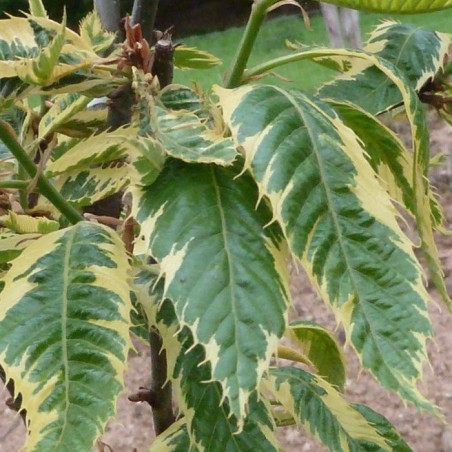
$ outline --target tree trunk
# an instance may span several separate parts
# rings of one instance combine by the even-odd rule
[[[331,4],[320,3],[320,5],[330,42],[330,47],[341,48],[347,45],[353,48],[358,48],[362,47],[361,36],[359,22],[359,15],[358,11],[347,8],[341,8]]]
[[[117,33],[121,30],[120,23],[120,0],[94,0],[94,7],[98,14],[104,27],[111,32]],[[122,40],[121,37],[117,39]]]

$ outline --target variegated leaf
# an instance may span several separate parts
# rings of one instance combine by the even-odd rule
[[[182,110],[189,111],[200,116],[199,112],[202,112],[205,108],[198,94],[192,89],[183,85],[171,84],[162,89],[158,96],[160,100],[167,109],[179,111]]]
[[[443,66],[451,41],[451,36],[420,28],[407,24],[402,24],[391,21],[386,21],[379,25],[372,33],[366,45],[364,50],[391,63],[404,74],[408,86],[418,91],[422,88],[427,81],[433,79]],[[334,99],[338,101],[348,101],[360,106],[370,113],[377,114],[398,105],[403,101],[403,97],[398,86],[370,60],[365,61],[352,59],[350,68],[331,82],[324,85],[319,92],[322,97]]]
[[[285,334],[293,343],[298,345],[301,350],[315,367],[316,373],[338,389],[343,392],[346,377],[345,366],[345,359],[342,350],[337,343],[333,336],[325,329],[318,325],[311,322],[300,321],[290,324]]]
[[[325,0],[325,3],[329,3],[344,7],[366,11],[372,11],[386,13],[409,13],[407,14],[416,13],[429,12],[448,8],[452,7],[452,0]]]
[[[3,79],[18,76],[15,69],[20,58],[34,58],[39,52],[39,48],[35,38],[33,30],[28,20],[23,18],[9,18],[0,20],[0,41],[1,45],[0,60],[0,72]],[[2,85],[6,82],[2,81]]]
[[[164,281],[160,276],[160,267],[154,264],[152,265],[143,265],[135,267],[133,282],[133,288],[139,310],[146,318],[146,322],[149,328],[156,328],[162,340],[163,347],[166,351],[167,369],[167,374],[169,379],[173,378],[176,362],[181,352],[184,343],[187,337],[186,331],[182,335],[180,325],[175,315],[174,308],[171,302],[164,298]]]
[[[150,137],[139,137],[130,140],[131,146],[129,153],[129,163],[130,161],[129,174],[131,179],[134,184],[141,186],[147,186],[152,184],[161,172],[166,158],[166,153],[164,148],[160,142]]]
[[[197,452],[196,448],[191,444],[187,429],[186,421],[184,417],[174,423],[156,438],[148,452]]]
[[[419,162],[415,162],[412,154],[408,152],[403,144],[397,136],[374,117],[357,106],[332,102],[334,108],[345,125],[352,128],[362,142],[367,153],[369,162],[382,180],[386,183],[385,187],[392,198],[401,204],[418,220],[419,230],[422,241],[422,247],[427,256],[427,263],[430,270],[430,276],[437,290],[448,307],[452,310],[452,305],[445,282],[434,241],[432,228],[443,230],[443,218],[442,209],[427,179],[422,177],[423,169],[419,167]],[[413,174],[416,175],[418,189],[425,185],[425,194],[416,193],[416,185],[412,182]]]
[[[321,441],[331,452],[339,452],[359,450],[368,451],[394,451],[390,444],[392,437],[387,439],[381,435],[384,429],[378,429],[363,415],[345,400],[339,392],[331,385],[320,377],[311,374],[299,368],[291,367],[272,368],[269,375],[264,382],[264,388],[268,389],[297,422],[305,427],[307,431]]]
[[[242,423],[237,421],[230,413],[227,402],[224,401],[221,387],[219,383],[209,381],[210,375],[210,366],[204,360],[205,355],[202,347],[198,345],[190,350],[183,349],[178,361],[175,375],[179,380],[183,409],[192,443],[197,451],[215,452],[219,450],[224,450],[238,452],[257,450],[278,452],[278,445],[274,432],[276,428],[267,404],[255,393],[249,398],[249,413]]]
[[[114,193],[118,192],[130,181],[129,168],[126,164],[119,164],[108,167],[98,167],[69,171],[64,173],[55,179],[54,185],[68,202],[72,203],[79,207],[87,206]]]
[[[288,92],[276,87],[262,85],[234,90],[217,90],[226,119],[238,144],[245,150],[248,165],[257,181],[261,195],[268,197],[273,208],[275,218],[281,225],[294,255],[298,257],[325,300],[330,304],[359,355],[364,367],[369,368],[382,385],[397,392],[403,397],[426,409],[432,409],[431,404],[423,398],[416,388],[426,356],[425,343],[432,333],[426,305],[429,298],[422,283],[422,271],[414,255],[410,241],[404,236],[396,221],[397,213],[384,189],[380,186],[360,144],[353,132],[342,123],[330,107],[318,99],[296,92]]]
[[[429,164],[428,133],[424,110],[420,104],[417,94],[411,86],[407,77],[390,62],[377,56],[354,52],[340,50],[341,54],[353,55],[364,60],[364,68],[371,64],[381,72],[383,78],[387,77],[396,87],[400,94],[411,129],[412,139],[413,160],[414,164],[411,179],[411,184],[415,193],[417,226],[421,240],[421,244],[430,274],[435,285],[449,309],[452,309],[452,304],[444,285],[443,272],[433,234],[434,227],[438,227],[441,216],[432,200],[429,184],[426,176]],[[341,87],[337,87],[336,91],[328,93],[337,101],[338,100],[334,94],[340,91]],[[322,88],[321,94],[326,95]],[[362,98],[367,97],[363,94]]]
[[[44,6],[42,2],[42,0],[30,0],[28,1],[29,5],[29,9],[32,16],[40,17],[44,17],[47,18],[48,16]]]
[[[239,452],[253,450],[278,451],[277,442],[274,435],[275,425],[271,416],[269,408],[265,402],[258,399],[257,392],[251,396],[249,402],[249,415],[241,422],[231,415],[229,407],[223,396],[221,384],[210,380],[211,374],[210,364],[205,360],[205,352],[200,345],[194,346],[191,334],[187,328],[181,329],[177,319],[173,304],[167,300],[155,310],[155,321],[163,340],[163,345],[167,352],[169,372],[173,379],[180,406],[183,413],[187,431],[190,441],[190,446],[193,450],[215,452],[219,450],[235,451]]]
[[[59,59],[65,42],[66,22],[66,16],[64,15],[61,28],[56,35],[52,37],[51,41],[44,47],[40,49],[40,53],[35,58],[19,61],[16,67],[16,74],[24,81],[29,84],[44,85],[48,83],[52,76],[55,76],[55,68]]]
[[[274,425],[267,406],[263,402],[256,399],[257,395],[253,394],[249,408],[250,414],[244,421],[242,431],[238,430],[240,423],[230,413],[229,407],[223,396],[221,385],[211,380],[211,369],[205,358],[205,352],[201,346],[194,346],[191,334],[187,328],[182,329],[177,319],[173,303],[168,300],[163,301],[163,286],[155,267],[146,266],[140,269],[134,279],[134,286],[139,302],[146,313],[149,323],[157,327],[165,348],[168,365],[168,374],[175,384],[175,392],[179,401],[179,406],[184,416],[176,427],[172,426],[164,433],[158,437],[151,450],[177,450],[209,451],[214,452],[220,449],[235,451],[242,451],[257,448],[267,450],[277,450],[274,434]]]
[[[195,48],[184,46],[186,45],[181,45],[176,47],[174,58],[174,65],[181,69],[208,69],[214,66],[222,64],[221,60],[209,53]]]
[[[77,113],[84,110],[90,101],[90,98],[76,93],[69,93],[54,97],[52,107],[48,110],[42,118],[39,124],[38,135],[38,139],[41,140],[48,134],[61,127]]]
[[[79,35],[69,29],[65,29],[63,39],[62,25],[45,17],[28,16],[24,18],[14,17],[0,21],[0,40],[1,44],[0,59],[0,107],[12,101],[14,97],[35,94],[43,94],[50,95],[71,92],[88,93],[93,96],[106,94],[119,85],[128,82],[122,77],[113,76],[110,69],[99,65],[101,59]],[[37,83],[43,86],[31,86],[27,83]]]
[[[201,343],[206,349],[206,359],[212,363],[212,379],[221,383],[225,396],[230,403],[232,413],[242,420],[245,415],[248,398],[254,392],[285,329],[288,291],[279,230],[272,227],[263,228],[272,218],[265,204],[256,210],[255,205],[257,194],[253,181],[245,175],[235,180],[237,168],[224,168],[213,165],[196,165],[170,160],[156,182],[158,191],[152,187],[135,192],[132,213],[141,226],[140,242],[160,264],[165,281],[165,296],[174,301],[179,322],[191,329],[196,344]]]
[[[61,23],[49,19],[45,17],[39,17],[26,14],[26,18],[11,17],[12,23],[7,24],[13,28],[17,26],[25,27],[23,30],[25,36],[17,36],[17,38],[21,40],[26,39],[29,43],[30,33],[34,42],[40,49],[44,48],[50,44],[55,36],[61,31]],[[69,29],[65,29],[65,44],[68,50],[78,50],[84,55],[94,55],[90,48],[80,37],[77,33]]]
[[[115,34],[107,31],[103,26],[96,10],[94,10],[87,15],[80,23],[80,37],[98,54],[102,54],[111,49],[115,39]]]
[[[330,103],[346,126],[350,127],[360,139],[367,154],[368,160],[379,177],[385,181],[385,186],[391,197],[402,205],[415,216],[416,210],[416,196],[412,182],[412,177],[414,166],[413,155],[407,151],[403,143],[397,135],[379,121],[376,117],[355,105],[331,101]]]
[[[155,110],[154,112],[155,97],[152,74],[148,73],[144,74],[143,70],[132,66],[132,76],[133,74],[132,88],[136,99],[133,111],[132,122],[138,129],[138,135],[141,137],[155,137]]]
[[[4,232],[0,234],[0,263],[4,263],[12,261],[15,258],[29,245],[42,236],[38,233],[21,234],[13,233],[8,233]]]
[[[104,164],[124,156],[132,146],[129,139],[134,137],[137,130],[129,126],[112,131],[106,131],[90,137],[86,139],[78,140],[74,139],[63,142],[54,149],[53,154],[58,157],[47,165],[47,176],[50,177],[71,171],[89,168],[91,166],[97,164]]]
[[[36,233],[45,234],[59,230],[59,222],[43,217],[34,217],[27,215],[21,215],[11,211],[6,215],[0,217],[0,220],[3,225],[13,231],[20,234],[25,234]]]
[[[75,113],[68,118],[65,119],[64,123],[56,127],[55,132],[63,134],[70,137],[82,138],[86,138],[96,133],[104,127],[106,123],[108,110],[106,109],[86,109]]]
[[[116,399],[123,386],[123,374],[130,345],[129,330],[131,309],[127,276],[129,264],[121,239],[110,229],[97,224],[81,222],[74,226],[44,236],[28,246],[26,250],[12,262],[11,268],[4,278],[5,287],[0,296],[0,360],[8,378],[14,380],[16,394],[22,394],[22,408],[26,410],[28,435],[25,447],[29,450],[67,451],[90,450],[108,420],[115,412]]]
[[[357,72],[364,68],[374,67],[381,72],[380,76],[391,81],[398,90],[408,120],[411,128],[413,159],[413,169],[410,182],[413,188],[416,204],[416,219],[422,247],[432,279],[447,306],[452,309],[449,297],[444,289],[443,272],[433,234],[433,229],[440,226],[441,216],[436,203],[432,201],[429,184],[426,178],[429,164],[428,137],[427,125],[424,110],[421,105],[417,94],[411,86],[410,82],[400,70],[389,61],[378,56],[360,51],[351,51],[344,49],[325,49],[313,47],[303,47],[298,53],[291,56],[286,62],[304,59],[328,58],[333,57],[357,59],[362,62],[354,67]],[[248,77],[258,75],[270,69],[269,67],[258,67],[249,71]],[[335,93],[340,100],[339,89],[328,93],[337,101]],[[372,88],[369,95],[375,95],[376,91]],[[376,86],[370,82],[368,86]],[[278,65],[276,61],[273,67]],[[349,102],[343,100],[339,102]]]
[[[131,291],[131,299],[133,307],[131,314],[131,322],[132,320],[131,332],[137,337],[147,344],[149,344],[150,332],[151,328],[155,328],[157,322],[156,318],[159,306],[163,300],[163,281],[158,281],[159,269],[157,265],[143,265],[140,260],[136,259],[132,268]],[[177,352],[181,349],[178,345]],[[168,371],[168,376],[172,373]]]
[[[232,164],[238,155],[233,142],[229,137],[224,137],[222,130],[209,129],[201,119],[195,113],[191,114],[187,112],[170,111],[156,106],[155,108],[157,116],[157,137],[164,147],[167,153],[171,156],[186,162],[203,163],[213,163],[224,166]]]
[[[371,424],[385,440],[390,447],[392,452],[412,452],[412,450],[391,423],[383,416],[365,405],[353,404],[351,406],[357,411],[365,417],[369,424]]]

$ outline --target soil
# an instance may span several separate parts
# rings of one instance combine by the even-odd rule
[[[431,365],[425,367],[424,382],[420,389],[424,394],[441,408],[446,422],[404,404],[396,395],[389,393],[377,385],[366,371],[359,373],[357,358],[350,348],[346,350],[348,374],[346,390],[348,400],[368,405],[388,418],[398,429],[415,452],[452,452],[452,317],[441,303],[437,294],[431,289],[432,300],[429,311],[435,330],[435,341],[428,344],[428,353]],[[147,385],[150,372],[149,356],[145,347],[137,343],[137,353],[130,354],[129,369],[125,377],[127,388],[118,400],[118,417],[110,422],[101,440],[115,452],[146,452],[153,438],[150,408],[147,404],[132,403],[127,400],[127,394],[135,392],[138,387]],[[439,122],[434,112],[430,115],[431,145],[434,152],[444,152],[448,159],[447,163],[433,173],[433,179],[441,196],[446,218],[446,226],[451,227],[452,223],[451,159],[452,149],[452,128]],[[293,269],[292,295],[294,300],[293,319],[313,320],[333,330],[336,326],[333,316],[325,307],[300,270]],[[4,404],[8,396],[7,391],[0,391],[0,452],[17,452],[24,442],[25,428],[20,418]],[[280,431],[278,435],[285,450],[318,452],[326,450],[297,427],[288,427]],[[441,260],[444,266],[446,281],[449,291],[452,292],[452,235],[437,237]],[[104,450],[110,450],[105,445]]]

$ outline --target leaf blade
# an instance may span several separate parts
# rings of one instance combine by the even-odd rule
[[[380,436],[382,429],[378,430],[357,410],[351,405],[330,385],[320,377],[315,376],[301,369],[293,367],[272,368],[268,379],[264,383],[287,411],[314,436],[327,446],[329,450],[340,452],[347,450],[383,450],[390,451],[394,450],[385,441],[384,436]]]
[[[299,321],[290,324],[286,334],[291,341],[297,344],[306,355],[312,364],[316,367],[317,373],[334,386],[343,391],[346,379],[345,364],[345,359],[342,351],[333,337],[327,330],[311,322]]]
[[[256,211],[252,194],[255,190],[251,181],[243,176],[233,181],[238,169],[219,168],[214,165],[190,165],[173,160],[161,174],[156,182],[159,187],[158,194],[151,190],[143,190],[134,197],[133,214],[142,227],[141,240],[143,249],[147,251],[160,263],[165,282],[165,296],[174,301],[179,322],[191,328],[196,344],[201,343],[207,350],[206,359],[212,363],[212,378],[222,384],[225,395],[230,400],[232,413],[241,419],[245,414],[249,394],[256,390],[258,382],[285,328],[287,303],[287,278],[281,261],[283,253],[279,248],[279,231],[272,228],[261,229],[270,219],[268,210],[263,206]],[[259,274],[266,275],[266,283],[261,286]],[[259,304],[264,303],[265,310]]]
[[[238,144],[245,149],[248,167],[252,170],[262,196],[267,196],[272,205],[275,219],[280,223],[294,255],[300,259],[309,276],[344,327],[365,368],[369,369],[381,384],[423,408],[434,411],[435,409],[417,390],[416,383],[422,376],[422,363],[426,358],[425,342],[432,332],[426,306],[428,295],[422,283],[422,271],[414,255],[411,242],[403,235],[396,221],[396,212],[387,194],[378,183],[359,143],[351,130],[344,127],[333,112],[318,100],[293,91],[289,92],[270,86],[256,86],[230,90],[217,90],[226,119]]]
[[[119,237],[105,227],[91,223],[79,223],[73,227],[46,235],[29,245],[23,253],[13,261],[11,269],[5,277],[5,289],[0,296],[0,340],[1,360],[8,379],[13,378],[17,392],[23,395],[22,407],[26,409],[29,429],[26,446],[31,450],[89,450],[101,432],[108,418],[114,414],[116,397],[123,386],[123,374],[130,341],[128,332],[130,310],[129,289],[124,277],[128,270],[127,257]]]

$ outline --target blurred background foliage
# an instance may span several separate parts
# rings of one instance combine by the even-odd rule
[[[184,36],[196,33],[203,33],[225,29],[234,25],[243,25],[248,17],[252,0],[162,0],[159,5],[156,26],[163,30],[174,24],[176,36]],[[66,6],[68,25],[72,29],[77,29],[79,21],[93,8],[93,0],[42,0],[50,16],[55,21],[60,21],[63,13],[63,8]],[[15,15],[28,9],[28,0],[0,0],[0,7],[1,17],[5,18],[7,13]],[[122,16],[132,11],[133,0],[120,0],[121,4]],[[306,8],[311,10],[319,6],[317,2],[302,0],[299,2]],[[292,13],[297,13],[297,8],[293,6],[288,6],[279,10],[277,14]]]
[[[221,84],[225,73],[230,65],[243,32],[243,27],[249,15],[252,0],[160,0],[156,24],[156,28],[162,30],[174,25],[173,40],[205,50],[220,58],[224,63],[207,71],[203,70],[175,71],[175,83],[189,84],[195,83],[206,89],[216,83]],[[300,0],[301,5],[310,12],[311,22],[311,31],[305,28],[298,9],[292,5],[281,8],[271,14],[271,20],[267,22],[260,32],[249,62],[251,66],[289,53],[285,40],[302,42],[306,44],[328,45],[328,38],[323,20],[318,11],[318,2]],[[335,75],[331,70],[310,61],[280,67],[277,73],[262,80],[263,83],[269,82],[311,91]],[[372,29],[383,20],[391,19],[445,32],[452,32],[452,8],[444,11],[417,15],[389,15],[370,13],[363,13],[360,18],[362,34],[364,41]],[[77,31],[79,22],[93,7],[93,0],[42,0],[51,18],[60,22],[65,4],[69,27]],[[18,15],[20,10],[27,10],[28,0],[0,0],[0,16],[5,19],[7,13]],[[133,0],[121,0],[122,16],[132,10]]]

